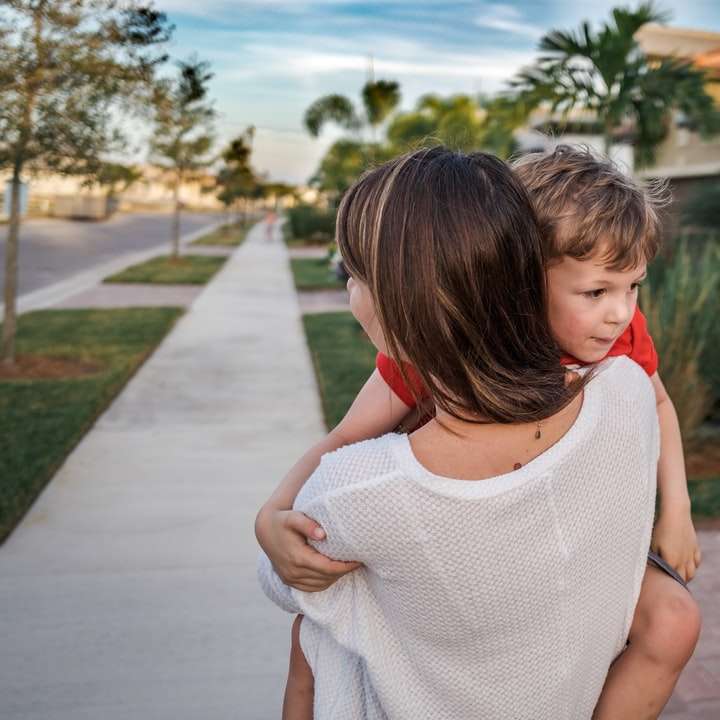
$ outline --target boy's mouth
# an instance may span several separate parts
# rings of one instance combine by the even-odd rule
[[[592,337],[592,339],[602,344],[611,344],[614,342],[616,338],[608,338],[596,337]]]

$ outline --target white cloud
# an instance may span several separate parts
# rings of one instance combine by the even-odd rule
[[[510,57],[502,58],[495,53],[490,56],[474,55],[462,55],[447,56],[441,59],[427,59],[420,61],[386,59],[378,56],[374,60],[375,72],[394,76],[418,76],[439,78],[446,77],[482,77],[496,79],[507,79],[524,64],[532,59],[533,53],[517,53]],[[289,57],[287,71],[300,75],[308,72],[327,74],[349,70],[361,71],[367,68],[368,58],[360,55],[343,55],[323,53],[308,53]]]
[[[430,78],[457,77],[473,78],[478,77],[497,80],[507,80],[523,66],[533,61],[535,53],[531,51],[495,51],[484,53],[456,53],[434,52],[430,49],[417,46],[414,53],[404,53],[406,58],[385,56],[373,47],[373,62],[375,73],[393,77],[421,76]],[[243,48],[251,60],[236,70],[229,69],[225,75],[226,79],[235,80],[278,75],[299,79],[311,76],[324,76],[352,72],[366,72],[369,65],[369,55],[355,52],[327,52],[311,50],[304,47],[272,47],[251,44]],[[412,59],[413,54],[418,60]]]
[[[256,11],[260,10],[277,10],[291,14],[305,13],[324,8],[330,8],[334,6],[341,6],[353,3],[356,0],[201,0],[161,0],[159,4],[162,11],[171,14],[175,12],[197,17],[218,19],[224,15],[239,14],[246,10]],[[376,0],[376,4],[380,4],[384,0]]]
[[[486,10],[475,18],[475,24],[484,28],[496,30],[534,39],[538,39],[546,32],[546,28],[541,27],[524,22],[521,13],[513,6],[501,4],[493,4],[487,6]]]

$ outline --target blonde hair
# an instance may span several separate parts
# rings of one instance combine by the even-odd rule
[[[549,152],[530,153],[513,160],[512,167],[527,189],[534,203],[543,239],[546,259],[550,264],[566,255],[582,261],[599,253],[610,269],[625,270],[652,260],[659,250],[661,233],[659,209],[668,202],[665,184],[639,185],[609,160],[598,155],[589,148],[561,145]]]

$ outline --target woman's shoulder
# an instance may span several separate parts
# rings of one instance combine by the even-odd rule
[[[593,373],[593,380],[600,379],[601,383],[620,390],[629,390],[635,393],[653,393],[652,384],[645,370],[636,362],[626,355],[607,358],[593,366],[586,368]]]
[[[393,432],[380,437],[356,442],[325,454],[321,458],[320,464],[306,484],[301,492],[304,500],[309,500],[311,496],[330,493],[350,486],[374,481],[387,476],[397,470],[396,448],[402,437]]]
[[[388,433],[380,437],[363,440],[347,445],[323,455],[321,459],[321,467],[335,471],[344,472],[355,476],[359,470],[363,476],[377,475],[393,470],[397,466],[395,448],[401,436],[395,433]]]
[[[654,418],[656,414],[656,398],[652,383],[645,370],[629,357],[625,355],[607,358],[593,367],[591,371],[593,375],[588,386],[589,392],[597,392],[602,396],[606,410],[614,409],[620,412],[637,414],[646,413],[650,418]]]

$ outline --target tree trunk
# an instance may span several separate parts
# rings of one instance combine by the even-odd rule
[[[20,220],[20,194],[21,190],[20,175],[20,166],[17,162],[14,167],[11,188],[11,206],[10,219],[6,242],[5,256],[4,315],[2,339],[2,347],[0,353],[3,365],[12,365],[15,361],[15,341],[17,322],[17,309],[16,304],[18,269],[18,255]]]
[[[180,228],[180,201],[179,197],[180,181],[179,179],[174,188],[174,206],[172,226],[172,257],[175,261],[179,256]]]

